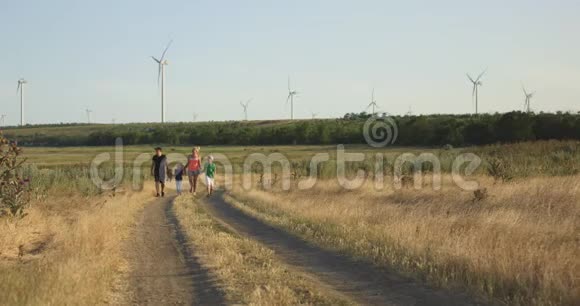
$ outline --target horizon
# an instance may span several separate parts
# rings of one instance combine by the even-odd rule
[[[244,119],[197,121],[167,121],[163,123],[154,121],[144,122],[118,122],[114,123],[108,122],[60,122],[32,124],[28,123],[24,126],[18,125],[0,125],[0,134],[4,130],[10,135],[9,131],[42,128],[63,128],[79,126],[82,127],[109,127],[133,125],[143,125],[164,126],[171,127],[176,125],[207,124],[241,123],[250,125],[264,123],[285,124],[316,121],[346,120],[351,121],[369,120],[374,116],[370,113],[364,111],[359,113],[350,112],[338,117],[297,118],[293,119],[256,119],[242,120]],[[399,114],[391,115],[384,113],[377,113],[375,118],[381,120],[390,118],[400,120],[398,119],[425,117],[423,118],[444,117],[470,117],[478,119],[485,119],[485,116],[501,116],[513,113],[518,113],[526,115],[531,117],[546,115],[563,115],[580,116],[580,111],[574,112],[570,111],[540,112],[531,112],[527,113],[522,110],[517,110],[506,112],[484,113],[475,114],[471,113],[461,114],[440,113],[428,114]],[[363,117],[351,118],[345,118],[350,114]]]
[[[343,118],[349,114],[354,114],[358,115],[365,114],[371,117],[371,113],[363,111],[358,113],[352,112],[346,113],[342,116],[338,117],[295,118],[294,120],[288,118],[274,119],[250,119],[246,120],[240,119],[213,120],[203,121],[167,121],[164,123],[153,121],[129,122],[79,122],[63,122],[41,123],[33,124],[28,122],[25,126],[17,125],[0,125],[0,131],[4,128],[13,129],[43,127],[78,126],[88,126],[95,125],[102,126],[127,125],[150,124],[162,125],[187,124],[220,123],[236,122],[243,123],[272,122],[292,122],[336,120],[351,120]],[[515,110],[506,112],[482,113],[477,114],[470,113],[460,114],[442,113],[420,114],[396,114],[394,115],[384,114],[388,117],[395,118],[413,117],[448,116],[465,116],[482,117],[487,115],[491,116],[498,115],[502,115],[514,112],[527,113],[522,110]],[[529,112],[531,116],[546,114],[559,115],[557,114],[580,115],[580,111],[564,111],[542,112]],[[377,118],[381,118],[384,113],[377,112]]]
[[[578,86],[580,66],[580,42],[568,39],[580,30],[580,21],[575,16],[580,4],[573,1],[554,3],[518,1],[507,4],[497,1],[482,3],[424,3],[420,1],[394,5],[371,0],[355,4],[345,1],[331,1],[283,3],[265,3],[258,1],[231,3],[171,1],[161,13],[151,2],[136,1],[75,4],[73,0],[54,3],[31,2],[11,3],[0,13],[2,41],[12,47],[0,49],[0,56],[9,60],[0,74],[0,114],[6,114],[4,126],[17,126],[20,115],[16,84],[21,77],[27,80],[25,96],[25,122],[32,125],[87,122],[86,108],[92,110],[93,124],[153,123],[159,121],[160,97],[157,81],[157,66],[149,56],[159,56],[170,39],[174,41],[167,54],[167,122],[191,122],[195,113],[199,122],[242,120],[244,114],[240,102],[252,98],[248,111],[249,120],[288,120],[290,116],[286,103],[288,75],[292,78],[293,89],[299,92],[295,106],[297,119],[310,119],[314,112],[319,119],[341,117],[348,113],[365,111],[374,88],[379,111],[402,116],[410,110],[417,115],[440,114],[469,114],[473,112],[472,88],[465,74],[475,76],[488,67],[480,92],[480,113],[501,113],[524,109],[523,85],[536,95],[531,102],[533,112],[580,112],[580,90]]]

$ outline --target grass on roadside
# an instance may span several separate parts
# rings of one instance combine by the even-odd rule
[[[89,197],[74,195],[62,197],[52,195],[33,204],[25,218],[18,220],[3,220],[0,224],[0,304],[9,305],[79,305],[124,304],[125,282],[122,278],[128,268],[122,253],[123,239],[128,236],[136,213],[142,206],[146,193],[130,193],[115,196]]]
[[[580,272],[578,229],[580,210],[580,177],[543,177],[503,184],[493,184],[489,178],[480,178],[490,195],[485,199],[475,202],[473,194],[452,187],[449,179],[445,179],[442,191],[434,191],[429,188],[417,191],[409,189],[376,191],[370,183],[355,192],[342,189],[334,182],[320,182],[312,190],[272,191],[257,190],[245,191],[236,188],[226,200],[238,208],[275,226],[283,228],[317,244],[367,260],[379,266],[391,266],[436,285],[446,287],[461,286],[510,304],[527,305],[574,305],[580,300],[580,284],[577,277]]]
[[[272,250],[264,247],[256,242],[239,236],[216,221],[205,211],[197,201],[188,196],[182,196],[177,199],[174,206],[175,213],[186,235],[195,247],[196,254],[201,254],[200,259],[204,265],[211,269],[225,288],[226,297],[229,302],[251,305],[347,305],[351,303],[334,293],[327,292],[320,288],[316,283],[297,272],[291,270],[276,259]]]

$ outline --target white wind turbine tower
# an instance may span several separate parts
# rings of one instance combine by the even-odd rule
[[[193,113],[192,116],[193,122],[196,122],[198,115],[197,113]]]
[[[486,73],[487,69],[480,74],[479,75],[475,80],[468,74],[467,75],[468,78],[473,85],[472,100],[474,99],[475,105],[475,114],[478,114],[478,90],[481,85],[482,87],[481,77]]]
[[[524,108],[527,113],[529,113],[531,109],[530,107],[531,101],[531,100],[535,94],[535,92],[528,93],[523,85],[522,87],[525,97],[525,101]]]
[[[161,122],[165,124],[165,66],[167,66],[169,62],[165,59],[165,55],[167,51],[172,43],[172,39],[166,47],[161,56],[160,59],[158,59],[152,56],[151,57],[154,61],[158,63],[159,68],[158,73],[158,85],[160,81],[161,93]]]
[[[367,107],[367,109],[372,108],[372,116],[375,116],[376,114],[376,113],[375,109],[379,107],[378,106],[375,99],[374,93],[375,91],[373,87],[371,98],[371,101]]]
[[[92,123],[91,122],[91,114],[93,111],[89,109],[86,109],[87,119],[88,124]]]
[[[4,114],[0,115],[0,126],[4,126],[6,116],[7,115]]]
[[[24,126],[24,84],[27,84],[27,81],[21,77],[18,81],[17,90],[17,94],[19,90],[20,92],[20,112],[21,110],[20,119],[20,125],[23,126]]]
[[[294,118],[294,97],[298,95],[298,92],[295,90],[291,89],[290,78],[289,76],[288,78],[288,95],[286,103],[286,105],[289,101],[291,105],[291,120],[295,119]]]
[[[250,99],[245,102],[240,102],[241,107],[242,106],[244,114],[244,120],[247,121],[248,121],[248,112],[247,114],[249,103],[250,103],[252,99]]]

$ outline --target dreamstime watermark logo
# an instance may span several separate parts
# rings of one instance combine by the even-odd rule
[[[394,119],[388,116],[380,117],[372,116],[368,119],[367,119],[363,127],[363,135],[367,144],[373,147],[378,148],[385,147],[395,143],[398,137],[398,127]]]
[[[407,152],[394,154],[386,151],[378,151],[373,154],[359,152],[347,152],[345,145],[337,145],[335,154],[336,158],[332,160],[330,152],[316,153],[309,161],[291,162],[286,155],[279,152],[269,153],[249,153],[236,168],[241,170],[234,174],[234,166],[226,154],[212,153],[214,161],[218,165],[224,184],[223,188],[227,190],[233,188],[235,176],[242,180],[241,188],[249,190],[255,186],[268,191],[276,186],[284,191],[293,188],[304,190],[313,188],[320,177],[334,178],[341,187],[348,190],[360,189],[368,180],[373,180],[373,185],[376,190],[383,190],[389,177],[392,181],[392,186],[396,190],[411,186],[417,190],[425,187],[425,177],[430,176],[429,185],[435,190],[441,190],[443,171],[439,155],[428,152],[417,154]],[[143,153],[138,155],[129,163],[125,163],[123,142],[119,137],[116,141],[114,158],[108,153],[102,153],[96,156],[91,163],[90,174],[93,183],[102,190],[109,190],[121,185],[125,176],[130,175],[133,190],[140,190],[147,176],[146,168],[151,172],[152,153]],[[467,179],[478,169],[482,162],[480,157],[471,153],[461,153],[454,157],[447,170],[456,186],[464,190],[472,191],[479,188],[479,182]],[[371,118],[365,123],[363,132],[366,136],[374,133],[377,137],[367,140],[372,147],[382,147],[394,143],[398,134],[397,126],[392,118]],[[166,155],[168,165],[171,170],[178,164],[185,165],[188,159],[186,154],[172,152]],[[333,175],[321,175],[322,168]],[[372,124],[378,124],[373,133]],[[112,163],[114,167],[104,165]],[[383,132],[376,132],[379,127]],[[391,177],[385,172],[392,173]]]

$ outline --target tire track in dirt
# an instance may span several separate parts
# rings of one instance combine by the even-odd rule
[[[131,237],[126,250],[131,267],[130,284],[132,291],[132,298],[131,302],[137,305],[225,305],[224,296],[209,271],[202,266],[190,249],[186,239],[172,210],[174,197],[158,199],[147,204],[137,223],[133,238]]]
[[[216,195],[202,202],[206,210],[216,218],[242,235],[255,240],[275,251],[278,257],[288,265],[313,276],[314,278],[362,305],[487,305],[488,303],[466,294],[433,288],[403,276],[395,271],[377,268],[371,264],[354,260],[350,258],[308,243],[300,238],[280,229],[267,224],[260,220],[243,212],[227,203],[223,198],[223,193],[216,193]]]

